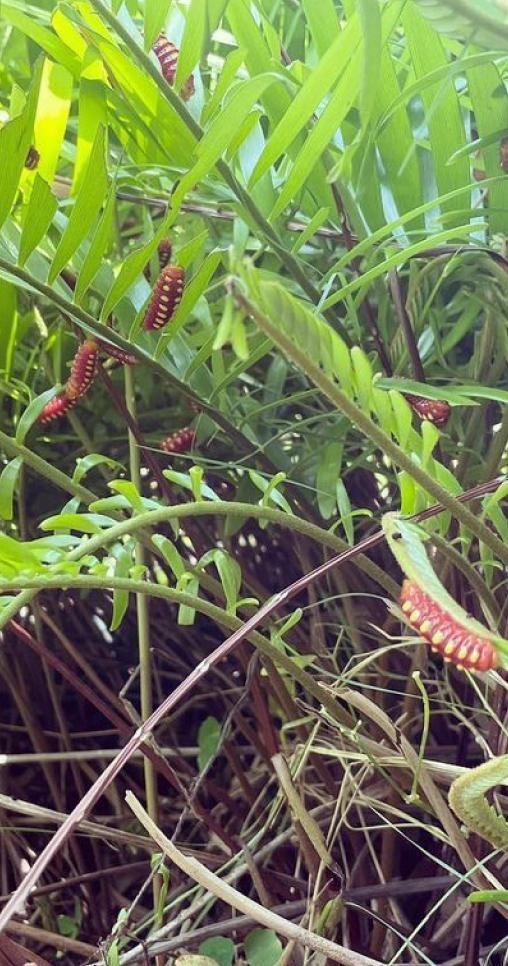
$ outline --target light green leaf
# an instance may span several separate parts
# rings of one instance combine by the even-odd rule
[[[467,74],[470,95],[472,103],[478,135],[483,138],[506,127],[508,114],[508,96],[497,67],[493,64],[484,64],[481,68],[471,69]],[[488,192],[488,198],[490,235],[506,232],[506,221],[505,212],[508,205],[508,177],[491,185]],[[489,147],[484,147],[482,151],[486,176],[491,177],[499,173],[499,139]]]
[[[106,204],[96,230],[93,235],[91,243],[78,275],[74,297],[76,304],[80,303],[101,266],[104,255],[108,247],[111,235],[116,196],[116,186],[114,182],[110,189]]]
[[[152,538],[152,542],[163,555],[166,561],[178,581],[185,571],[185,564],[180,554],[173,543],[169,539],[164,536],[156,533]]]
[[[375,101],[380,71],[382,48],[382,27],[380,7],[378,0],[358,0],[357,6],[362,35],[362,46],[360,92],[360,113],[363,127],[365,127],[370,119]]]
[[[403,449],[406,449],[409,436],[412,424],[412,412],[411,408],[403,396],[398,392],[394,390],[389,390],[390,399],[395,416],[397,431],[398,442]]]
[[[133,509],[137,512],[143,512],[143,504],[142,499],[135,485],[129,480],[112,480],[108,485],[110,489],[123,495],[129,502]]]
[[[10,377],[12,362],[15,348],[18,323],[16,286],[4,279],[0,279],[0,372],[7,381]]]
[[[203,109],[202,118],[203,123],[207,123],[214,115],[219,108],[224,96],[231,86],[236,74],[243,62],[245,57],[245,52],[242,47],[231,52],[226,58],[211,97]]]
[[[91,229],[99,209],[103,202],[107,188],[107,170],[105,152],[105,130],[101,125],[97,130],[96,136],[85,174],[82,181],[80,190],[72,208],[67,224],[56,250],[47,281],[51,284],[65,265],[69,262],[78,247]]]
[[[260,928],[256,928],[247,935],[244,942],[244,949],[247,962],[250,966],[274,966],[280,958],[282,954],[282,944],[278,937],[272,930]]]
[[[302,5],[316,51],[317,55],[321,59],[334,41],[340,31],[334,0],[319,0],[319,4],[314,0],[302,0]]]
[[[350,62],[360,37],[358,21],[355,17],[336,38],[317,66],[297,93],[281,120],[269,138],[250,178],[250,186],[253,186],[289,146],[303,129],[326,94]],[[341,122],[337,120],[335,127]]]
[[[115,589],[113,593],[113,608],[110,626],[110,631],[116,630],[121,623],[125,615],[128,605],[129,599],[129,595],[128,591]],[[124,578],[128,577],[132,566],[132,554],[127,549],[122,548],[116,557],[114,576],[118,578]]]
[[[198,745],[199,749],[198,758],[198,766],[201,773],[215,753],[219,745],[221,733],[221,726],[216,717],[208,716],[201,724],[198,731]]]
[[[77,133],[76,154],[71,191],[71,196],[77,195],[86,174],[88,164],[98,130],[101,125],[107,130],[108,118],[106,76],[102,60],[97,52],[89,47],[86,52],[80,82],[78,128]]]
[[[79,76],[80,62],[78,58],[56,35],[53,31],[41,25],[37,18],[21,12],[20,6],[3,0],[2,5],[2,19],[19,29],[22,33],[29,37],[43,50],[47,52],[54,61],[62,65],[75,76]]]
[[[348,494],[342,479],[338,479],[336,485],[336,493],[337,505],[342,525],[349,545],[353,547],[354,541],[354,532],[351,505]]]
[[[79,513],[62,513],[48,518],[40,524],[40,528],[45,531],[56,529],[74,529],[81,533],[96,534],[102,532],[103,529],[114,525],[116,521],[109,517],[94,513],[81,514]]]
[[[27,433],[34,423],[46,404],[56,393],[54,388],[47,390],[32,400],[24,411],[17,426],[15,438],[17,443],[23,444]]]
[[[196,145],[195,154],[198,159],[196,163],[182,179],[174,191],[172,198],[172,209],[176,208],[190,189],[205,177],[214,166],[235,136],[245,117],[259,97],[276,78],[275,73],[268,73],[252,79],[240,82],[233,91],[226,105],[212,123],[205,135]]]
[[[145,51],[149,51],[160,32],[164,29],[168,14],[171,0],[152,0],[144,4],[144,47]]]
[[[22,457],[18,456],[5,465],[0,476],[0,516],[5,520],[12,520],[13,516],[13,501],[15,488],[18,480],[23,461]]]
[[[28,208],[26,213],[20,241],[18,262],[20,266],[24,265],[28,257],[37,246],[45,235],[53,219],[57,206],[57,201],[48,183],[36,172]]]
[[[219,966],[231,966],[235,953],[235,946],[231,938],[218,936],[206,940],[199,945],[199,952],[205,955],[211,956]]]
[[[73,88],[73,75],[66,66],[46,59],[43,71],[34,127],[34,142],[40,153],[40,159],[37,170],[39,175],[51,186],[59,163],[60,152],[65,135]]]
[[[41,79],[43,64],[43,59],[39,58],[33,72],[33,78],[25,107],[21,114],[11,120],[7,121],[0,130],[0,227],[4,224],[16,196],[21,175],[23,171],[27,153],[32,142],[36,107]]]
[[[95,467],[105,465],[112,468],[118,465],[117,461],[101,454],[92,453],[84,457],[81,457],[76,460],[76,465],[72,478],[74,483],[79,484],[87,473]]]
[[[204,44],[207,24],[207,0],[191,0],[186,13],[186,20],[178,57],[174,84],[175,90],[179,91],[198,63],[201,58]]]
[[[337,505],[336,496],[336,488],[341,468],[343,448],[343,442],[330,442],[324,448],[317,468],[316,479],[316,497],[320,513],[324,520],[328,520],[334,513]]]

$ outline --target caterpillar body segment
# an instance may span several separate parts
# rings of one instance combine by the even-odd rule
[[[94,340],[86,340],[79,348],[72,363],[71,374],[66,384],[66,393],[68,398],[72,400],[76,400],[85,394],[93,380],[96,374],[98,358],[98,343]]]
[[[486,671],[497,666],[497,653],[493,644],[488,638],[472,632],[449,614],[427,593],[413,580],[406,579],[403,584],[400,600],[401,606],[409,621],[430,644],[433,650],[441,654],[446,661],[454,663],[459,669]]]
[[[183,268],[173,265],[168,265],[160,272],[143,320],[142,329],[151,330],[162,328],[171,318],[182,297],[185,275]]]
[[[175,78],[179,50],[173,42],[169,40],[164,33],[160,33],[152,48],[160,64],[162,73],[167,82],[172,86]],[[194,80],[192,73],[184,83],[179,93],[184,101],[188,101],[195,91]]]
[[[195,436],[194,430],[190,427],[184,427],[184,428],[172,434],[162,440],[160,444],[162,450],[168,453],[180,453],[188,451],[191,447]]]
[[[451,407],[446,401],[427,398],[409,393],[404,394],[407,401],[418,415],[423,419],[429,420],[437,426],[443,426],[449,418],[451,413]]]
[[[46,404],[36,420],[37,423],[43,425],[47,424],[58,418],[71,409],[75,404],[76,400],[69,398],[65,392],[55,396]]]

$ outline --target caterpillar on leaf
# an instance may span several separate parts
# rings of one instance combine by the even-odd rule
[[[454,663],[459,669],[486,671],[495,667],[499,663],[502,652],[508,653],[508,641],[493,633],[466,612],[451,596],[440,582],[429,560],[422,541],[421,531],[413,524],[403,520],[395,514],[387,514],[383,517],[382,525],[389,546],[406,577],[402,589],[400,600],[403,611],[410,623],[430,644],[433,649],[441,654],[445,661]]]
[[[175,265],[167,265],[160,273],[154,287],[141,327],[146,330],[159,329],[168,323],[182,297],[185,277],[184,269]]]
[[[405,398],[417,414],[423,419],[429,420],[437,426],[443,426],[447,421],[451,413],[451,407],[446,401],[427,398],[409,393],[404,393]]]
[[[85,394],[93,380],[96,374],[98,358],[98,343],[94,340],[86,340],[79,348],[76,353],[73,360],[70,376],[66,384],[66,394],[69,399],[76,400]]]
[[[175,77],[179,50],[172,41],[170,41],[164,33],[160,33],[152,48],[160,64],[162,73],[168,84],[172,85]],[[184,101],[188,101],[195,91],[193,74],[191,74],[184,83],[179,93]]]

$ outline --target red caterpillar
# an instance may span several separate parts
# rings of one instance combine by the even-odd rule
[[[160,445],[162,450],[168,453],[180,453],[188,451],[191,447],[194,440],[195,433],[191,427],[184,427],[184,428],[170,435],[161,441]]]
[[[126,365],[133,365],[138,363],[139,361],[137,357],[110,343],[105,342],[102,340],[97,340],[100,348],[109,356]]]
[[[171,86],[174,81],[179,50],[166,36],[164,33],[160,33],[152,48],[160,64],[163,76]],[[191,74],[184,84],[179,93],[182,98],[186,101],[195,93],[193,74]]]
[[[96,341],[92,340],[86,340],[79,348],[72,363],[71,374],[66,384],[66,394],[69,399],[75,400],[81,397],[88,389],[95,376],[97,367],[98,355],[98,346]]]
[[[440,653],[446,662],[453,662],[460,669],[486,671],[497,666],[497,656],[495,648],[489,640],[471,632],[454,619],[436,602],[412,580],[406,579],[403,583],[400,601],[403,610],[408,616],[410,622],[431,645],[432,649]]]
[[[160,273],[156,283],[142,323],[143,329],[148,330],[161,328],[168,322],[181,299],[184,285],[184,270],[179,266],[167,265]]]
[[[43,425],[48,423],[61,416],[75,405],[76,400],[69,398],[65,392],[53,397],[45,406],[37,418],[36,422]]]
[[[40,159],[40,155],[34,145],[31,145],[28,151],[25,159],[24,166],[29,170],[33,170],[37,168]]]
[[[446,423],[451,413],[451,408],[448,403],[443,400],[436,400],[408,393],[404,393],[405,397],[407,401],[422,419],[426,419],[433,422],[437,426],[441,426]]]

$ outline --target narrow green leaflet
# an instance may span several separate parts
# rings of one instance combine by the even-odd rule
[[[106,204],[97,228],[93,236],[88,250],[78,276],[74,297],[76,304],[80,303],[99,269],[102,263],[103,257],[108,247],[111,235],[115,202],[116,183],[112,183]]]
[[[269,138],[256,164],[250,179],[250,186],[254,185],[285,151],[309,121],[319,104],[349,63],[360,40],[360,32],[358,20],[355,16],[348,24],[343,32],[339,34],[305,83],[298,92],[279,123]]]
[[[16,286],[4,279],[0,279],[0,372],[7,381],[10,377],[12,362],[15,348],[18,325]]]
[[[80,81],[78,126],[76,148],[76,159],[74,167],[71,191],[72,196],[77,195],[83,180],[86,175],[87,167],[99,126],[102,125],[107,129],[108,120],[107,89],[105,82],[107,77],[102,60],[95,50],[88,48],[85,57]]]
[[[62,42],[53,31],[41,25],[33,16],[29,16],[21,11],[21,4],[10,3],[3,0],[1,10],[3,20],[18,28],[23,33],[30,38],[56,62],[61,64],[75,76],[79,76],[80,61],[73,51]]]
[[[317,467],[316,480],[316,496],[320,513],[324,520],[330,519],[336,511],[337,505],[337,484],[341,468],[343,447],[343,442],[336,442],[332,441],[323,448],[320,460]]]
[[[73,75],[67,68],[50,60],[45,60],[34,126],[34,143],[39,149],[41,156],[37,170],[39,174],[51,186],[56,172],[65,135],[71,102],[73,86]]]
[[[104,200],[107,189],[107,169],[105,151],[105,141],[106,133],[104,127],[100,126],[97,131],[84,178],[79,192],[73,206],[65,230],[56,249],[47,282],[52,283],[65,265],[70,261],[73,255],[94,224],[97,214]]]
[[[321,59],[340,32],[340,28],[334,3],[334,0],[319,0],[319,4],[314,0],[302,0],[302,5],[316,51],[319,59]]]
[[[15,437],[17,443],[23,444],[27,433],[34,423],[40,413],[46,404],[56,393],[55,388],[47,390],[32,400],[24,411],[17,426]]]
[[[499,173],[499,144],[500,138],[497,134],[502,127],[506,129],[508,114],[508,97],[498,69],[494,64],[484,64],[481,68],[471,69],[467,74],[469,89],[479,138],[486,138],[491,134],[496,134],[497,140],[482,150],[486,176],[491,177]],[[506,217],[505,212],[508,205],[508,177],[491,185],[488,192],[489,225],[491,235],[506,232]]]
[[[23,461],[22,457],[18,456],[5,465],[0,476],[0,516],[5,520],[12,520],[13,516],[13,506],[14,492],[16,487]]]
[[[175,90],[179,90],[195,68],[201,57],[203,49],[207,24],[207,0],[191,0],[186,13],[186,22],[178,57],[174,84]]]
[[[431,150],[430,154],[438,190],[440,194],[469,183],[470,179],[469,163],[467,158],[458,159],[451,167],[447,161],[456,148],[465,143],[465,133],[460,104],[453,82],[448,78],[444,78],[441,82],[430,88],[422,89],[420,94],[424,106]],[[422,17],[414,4],[406,4],[402,14],[402,20],[417,80],[425,77],[429,73],[449,63],[439,37]],[[451,200],[442,204],[442,210],[449,214],[456,211],[457,201]],[[453,222],[457,225],[462,218],[458,210]]]
[[[381,13],[378,0],[358,0],[357,5],[362,37],[362,51],[359,99],[360,103],[360,114],[363,127],[365,127],[370,119],[375,102],[380,72],[382,48],[382,34]]]
[[[221,729],[220,723],[216,717],[209,716],[200,725],[197,738],[199,751],[198,754],[198,765],[200,772],[204,769],[217,750],[220,741]]]
[[[35,66],[33,78],[25,107],[21,114],[4,124],[0,131],[0,227],[3,225],[10,211],[16,195],[20,178],[24,168],[26,156],[33,139],[33,131],[36,108],[43,67],[43,58],[39,58]]]
[[[145,51],[150,50],[159,33],[163,30],[165,25],[171,3],[171,0],[152,0],[144,4],[144,47]]]
[[[113,609],[110,627],[110,631],[116,630],[121,623],[125,615],[128,606],[129,596],[128,591],[115,589],[113,593]],[[130,569],[133,564],[132,553],[123,547],[116,556],[114,575],[117,578],[125,578],[129,576]]]
[[[274,81],[278,76],[274,73],[260,75],[253,79],[240,82],[235,88],[225,107],[217,116],[204,136],[197,144],[194,152],[198,159],[196,163],[182,179],[172,196],[172,205],[173,209],[180,204],[186,193],[209,173],[225,151],[241,126],[246,115],[261,95]]]
[[[237,72],[243,63],[245,56],[244,48],[240,48],[232,51],[226,58],[212,94],[209,100],[205,105],[202,114],[202,123],[206,124],[219,108],[223,97],[229,89]]]
[[[23,266],[28,258],[44,237],[53,219],[58,204],[49,184],[36,172],[28,207],[25,218],[20,241],[18,261],[19,265]]]

